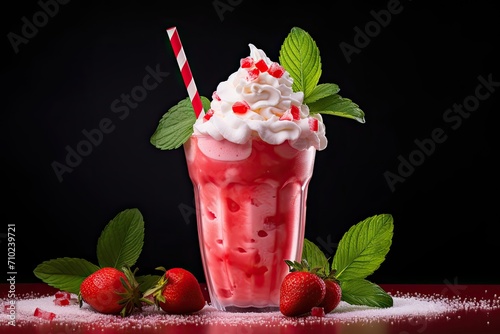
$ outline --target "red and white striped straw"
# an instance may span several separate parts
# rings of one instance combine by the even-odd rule
[[[167,32],[178,64],[180,69],[181,74],[193,107],[195,114],[197,118],[202,113],[204,113],[202,102],[196,86],[194,80],[190,67],[187,61],[185,53],[177,31],[176,27],[167,28]]]

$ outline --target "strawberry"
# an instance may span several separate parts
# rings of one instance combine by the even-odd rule
[[[326,287],[326,293],[324,298],[322,302],[317,306],[325,308],[324,309],[325,314],[327,314],[334,310],[337,307],[341,300],[342,294],[341,288],[339,283],[334,277],[328,277],[324,279]]]
[[[162,275],[155,286],[144,293],[144,297],[153,296],[156,306],[161,309],[170,314],[185,314],[197,312],[205,306],[205,299],[199,283],[194,275],[188,270],[181,268],[173,268],[166,270],[162,267],[156,268],[166,272]]]
[[[317,275],[314,271],[310,271],[309,267],[304,259],[301,263],[284,260],[290,266],[290,272],[285,277],[280,287],[280,295],[279,308],[281,313],[286,316],[300,316],[309,313],[313,308],[318,306],[324,299],[326,292],[326,285],[324,280]]]
[[[133,273],[126,267],[121,271],[112,267],[103,267],[94,272],[83,280],[80,287],[79,300],[80,306],[85,302],[98,312],[106,314],[118,314],[125,316],[131,314],[136,307],[141,308],[142,304],[142,300],[138,285]]]

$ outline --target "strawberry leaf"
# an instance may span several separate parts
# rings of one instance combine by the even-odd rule
[[[394,306],[392,297],[379,286],[364,279],[355,279],[353,280],[344,280],[340,282],[342,291],[342,300],[352,305],[361,305],[373,307],[385,308]]]
[[[98,266],[84,259],[64,257],[65,258],[58,258],[42,262],[33,271],[34,275],[45,283],[60,290],[76,294],[79,293],[81,282],[88,276],[100,268]]]
[[[370,217],[352,226],[344,235],[340,241],[332,262],[332,270],[335,269],[337,273],[336,276],[340,281],[356,279],[363,279],[372,274],[381,264],[384,261],[392,243],[393,229],[393,217],[389,214],[382,214]]]
[[[176,105],[169,109],[162,117],[155,131],[150,139],[150,143],[160,150],[170,150],[177,149],[185,143],[193,133],[193,126],[196,121],[196,118],[192,104],[189,98],[185,98]],[[205,111],[210,109],[210,102],[206,97],[201,96],[202,103]]]
[[[99,237],[97,245],[97,254],[98,262],[101,267],[113,267],[120,270],[125,266],[133,266],[136,262],[142,250],[144,239],[144,224],[143,217],[139,210],[135,209],[127,209],[117,214],[106,226]]]

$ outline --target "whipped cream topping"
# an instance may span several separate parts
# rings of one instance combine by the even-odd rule
[[[238,70],[230,75],[227,80],[220,83],[213,94],[210,109],[199,116],[194,126],[194,135],[208,135],[217,140],[225,139],[236,144],[245,144],[253,137],[257,136],[269,144],[278,145],[286,141],[293,147],[299,150],[307,149],[312,146],[319,150],[325,149],[327,145],[324,125],[321,114],[310,114],[308,106],[303,104],[304,92],[292,92],[293,79],[288,72],[276,62],[271,61],[261,49],[257,49],[253,44],[249,44],[250,50],[250,56],[242,59]]]

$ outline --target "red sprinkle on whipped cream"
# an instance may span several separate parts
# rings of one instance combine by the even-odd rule
[[[295,149],[302,150],[313,147],[320,151],[327,147],[327,139],[325,135],[325,128],[321,114],[310,114],[308,106],[303,103],[304,96],[303,92],[294,92],[292,88],[293,79],[287,71],[278,63],[270,60],[262,50],[256,48],[253,44],[249,44],[250,50],[250,55],[241,59],[239,69],[230,75],[227,80],[220,83],[213,94],[208,116],[204,115],[199,117],[194,125],[194,134],[199,135],[208,135],[217,140],[225,139],[236,144],[246,144],[251,138],[258,137],[271,145],[279,145],[286,141]]]

